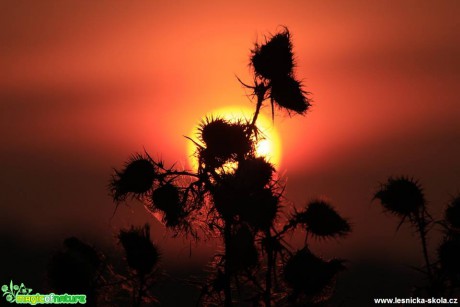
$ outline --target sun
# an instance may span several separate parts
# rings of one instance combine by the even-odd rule
[[[257,126],[261,134],[260,133],[261,138],[256,145],[256,156],[263,156],[278,169],[281,161],[281,143],[279,135],[271,120],[259,113],[257,121]],[[204,118],[213,116],[214,117],[221,117],[231,122],[235,122],[240,119],[249,120],[253,118],[253,109],[231,106],[229,107],[219,108],[208,113]],[[197,168],[197,162],[195,154],[196,148],[193,142],[189,141],[187,146],[188,162],[189,166],[194,170]],[[198,125],[193,128],[192,134],[191,132],[192,139],[196,140],[196,136],[198,129]]]

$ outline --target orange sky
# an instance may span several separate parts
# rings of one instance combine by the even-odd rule
[[[169,163],[186,161],[186,136],[208,111],[230,105],[252,106],[234,75],[250,82],[249,55],[254,42],[285,24],[292,33],[298,67],[296,73],[312,94],[314,106],[306,116],[289,118],[279,112],[275,122],[283,143],[281,169],[288,178],[287,196],[299,205],[318,195],[326,195],[355,224],[355,234],[341,246],[349,255],[362,246],[377,254],[395,245],[404,249],[418,248],[417,242],[411,244],[409,232],[395,238],[394,232],[397,222],[382,215],[377,204],[370,204],[372,193],[389,175],[407,174],[419,177],[437,214],[452,195],[460,191],[460,106],[457,90],[460,79],[460,6],[457,1],[406,1],[402,2],[372,1],[290,1],[282,7],[279,1],[241,1],[221,2],[201,1],[192,6],[191,1],[157,2],[151,1],[119,2],[1,1],[0,7],[0,118],[2,175],[0,179],[1,197],[0,219],[4,228],[13,220],[16,228],[27,224],[28,232],[45,236],[80,232],[102,238],[119,226],[148,220],[147,215],[133,205],[134,213],[125,208],[109,223],[113,207],[106,188],[112,167],[120,167],[130,154],[145,148],[154,156],[161,156]]]

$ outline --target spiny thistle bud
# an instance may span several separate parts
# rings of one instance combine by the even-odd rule
[[[301,83],[290,76],[287,76],[275,79],[270,82],[271,88],[270,97],[280,108],[284,108],[288,111],[293,111],[299,114],[304,114],[311,105],[309,100],[306,95],[309,94],[303,90]]]
[[[241,219],[245,221],[251,226],[256,229],[269,229],[270,226],[272,226],[278,212],[279,206],[279,196],[274,194],[272,188],[264,188],[253,193],[249,194],[247,198],[242,200],[238,207],[239,214]]]
[[[287,262],[284,268],[284,278],[289,287],[293,289],[295,293],[302,293],[311,297],[316,297],[322,295],[325,290],[334,280],[337,274],[345,268],[342,260],[336,259],[327,262],[312,253],[305,247],[294,254]]]
[[[121,201],[125,200],[126,196],[130,193],[137,197],[144,195],[151,189],[156,175],[156,170],[150,159],[144,157],[140,155],[135,155],[130,160],[122,171],[115,170],[115,174],[110,182],[112,196],[115,201]]]
[[[159,254],[157,248],[150,239],[150,227],[147,223],[144,227],[136,228],[133,226],[128,230],[121,230],[118,236],[119,240],[125,251],[128,264],[131,269],[136,270],[140,274],[147,274],[151,272],[159,259]]]
[[[279,206],[279,195],[276,195],[271,187],[264,187],[267,178],[260,179],[264,182],[259,182],[260,178],[255,180],[250,178],[242,178],[242,174],[237,172],[233,173],[221,175],[220,179],[214,187],[212,192],[215,208],[225,221],[230,221],[237,216],[256,229],[264,229],[270,226],[276,217]],[[258,174],[253,173],[246,176],[258,176]]]
[[[231,123],[221,118],[206,118],[201,124],[199,129],[200,133],[199,137],[207,147],[201,152],[201,158],[207,165],[221,165],[231,158],[241,157],[249,152],[252,148],[252,142],[247,134],[247,127],[241,123]]]
[[[447,208],[445,212],[445,219],[449,225],[451,227],[460,230],[460,195],[457,195],[451,202]]]
[[[417,181],[404,177],[393,178],[389,177],[388,182],[381,186],[380,190],[376,192],[374,199],[379,199],[386,210],[396,215],[403,217],[414,215],[425,207],[426,202],[422,188]]]
[[[275,171],[273,165],[266,161],[264,157],[252,157],[239,162],[238,167],[235,174],[236,178],[240,185],[250,190],[260,189],[266,186],[271,180]]]
[[[174,227],[180,224],[181,220],[185,215],[181,201],[180,197],[180,193],[178,187],[170,183],[166,183],[153,191],[151,199],[153,207],[163,212],[164,216],[163,220],[168,227]]]
[[[293,58],[292,45],[289,32],[286,28],[284,31],[273,36],[263,45],[256,44],[254,50],[252,50],[251,63],[256,74],[261,77],[268,79],[273,79],[291,75],[294,67],[294,62]]]
[[[198,129],[201,134],[202,135],[198,135],[208,148],[210,145],[211,147],[215,144],[219,144],[221,140],[219,135],[219,131],[223,131],[228,130],[231,124],[226,120],[222,118],[214,118],[210,117],[212,118],[207,118],[202,121]],[[219,145],[215,145],[216,147]]]
[[[179,191],[177,187],[170,183],[167,183],[154,190],[152,194],[152,202],[154,207],[164,212],[173,211],[180,205],[180,196]]]
[[[317,200],[309,203],[304,211],[298,212],[295,214],[294,219],[297,223],[303,224],[312,235],[323,238],[332,237],[345,236],[352,230],[347,220],[341,217],[330,204],[320,200]]]

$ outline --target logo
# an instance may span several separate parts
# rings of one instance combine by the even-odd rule
[[[28,304],[32,305],[41,304],[86,304],[86,295],[76,294],[72,295],[66,294],[61,294],[61,295],[52,293],[48,294],[32,293],[32,289],[27,287],[22,283],[19,285],[15,285],[11,279],[9,286],[4,284],[1,289],[5,298],[7,302],[19,304]]]

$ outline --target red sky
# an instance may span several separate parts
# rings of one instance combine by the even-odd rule
[[[120,167],[130,154],[146,149],[154,156],[160,156],[170,163],[186,161],[186,136],[205,113],[229,105],[252,106],[234,75],[250,82],[249,56],[253,43],[284,25],[291,30],[298,67],[295,73],[304,83],[315,104],[306,117],[281,115],[274,119],[283,143],[282,171],[288,178],[287,197],[300,206],[313,197],[324,194],[353,222],[355,230],[351,237],[339,245],[335,242],[320,245],[319,249],[355,256],[363,250],[371,254],[418,255],[418,244],[407,229],[395,236],[397,221],[382,214],[379,205],[370,202],[374,190],[390,175],[406,174],[420,179],[437,217],[450,197],[460,191],[460,106],[457,90],[460,79],[460,6],[457,1],[290,1],[282,6],[279,1],[236,1],[216,3],[201,1],[192,5],[191,1],[157,2],[151,1],[121,2],[1,1],[0,6],[0,128],[2,174],[0,178],[0,219],[4,233],[23,228],[23,235],[44,240],[76,233],[102,241],[121,225],[152,221],[138,205],[121,209],[110,223],[113,206],[106,188],[113,167]],[[167,249],[184,251],[180,242],[171,243],[158,224],[158,238]]]

